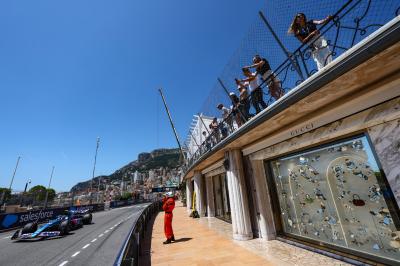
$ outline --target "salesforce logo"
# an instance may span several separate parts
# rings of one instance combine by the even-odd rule
[[[2,226],[5,228],[7,228],[14,224],[18,219],[18,215],[11,214],[7,214],[9,215],[6,215],[4,219],[3,218]]]
[[[47,219],[51,219],[53,216],[53,211],[45,211],[39,210],[41,211],[31,212],[21,215],[19,221],[21,223],[34,222],[43,220]]]

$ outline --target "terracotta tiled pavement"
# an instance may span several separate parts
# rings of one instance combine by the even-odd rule
[[[156,218],[153,227],[151,246],[151,265],[171,265],[175,266],[184,265],[296,265],[345,265],[345,263],[278,241],[262,241],[255,239],[248,241],[238,241],[232,240],[231,225],[219,220],[215,218],[205,218],[195,219],[188,217],[186,210],[178,201],[174,211],[173,226],[175,237],[177,242],[167,245],[162,244],[165,239],[163,228],[163,212],[159,213]]]
[[[173,224],[174,234],[177,242],[167,245],[162,244],[165,239],[163,228],[163,213],[159,213],[155,221],[153,228],[151,247],[151,265],[172,265],[176,266],[183,265],[260,265],[273,265],[263,258],[254,254],[235,244],[230,240],[220,235],[201,224],[195,219],[189,217],[186,211],[186,207],[177,204],[174,213]]]

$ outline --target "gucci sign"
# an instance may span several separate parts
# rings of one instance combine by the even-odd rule
[[[292,137],[309,131],[313,129],[314,127],[313,123],[308,123],[310,124],[307,124],[290,132],[290,134]]]

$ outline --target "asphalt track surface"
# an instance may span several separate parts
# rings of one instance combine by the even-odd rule
[[[19,265],[17,266],[50,265],[60,266],[69,265],[113,265],[130,231],[140,214],[149,203],[148,203],[113,209],[112,210],[93,213],[93,220],[91,225],[86,225],[82,228],[71,232],[68,236],[31,242],[16,242],[9,239],[15,231],[0,233],[0,266]]]

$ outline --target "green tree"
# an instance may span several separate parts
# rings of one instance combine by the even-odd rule
[[[0,188],[0,197],[2,196],[3,192],[5,193],[4,197],[4,201],[6,201],[10,199],[11,197],[11,190],[7,188],[1,187]]]
[[[128,200],[132,198],[132,193],[128,192],[124,192],[121,197],[121,200]]]
[[[44,201],[46,193],[46,188],[44,186],[40,185],[37,185],[33,187],[29,190],[30,195],[31,193],[32,195],[36,201]]]
[[[48,202],[52,201],[55,197],[56,196],[56,192],[55,190],[51,188],[47,189],[44,186],[40,185],[36,185],[29,190],[29,194],[31,194],[37,202],[38,201],[44,201],[46,196],[46,191],[48,191]]]
[[[56,191],[54,189],[50,188],[48,190],[47,188],[48,194],[48,202],[50,202],[54,199],[56,195]]]

